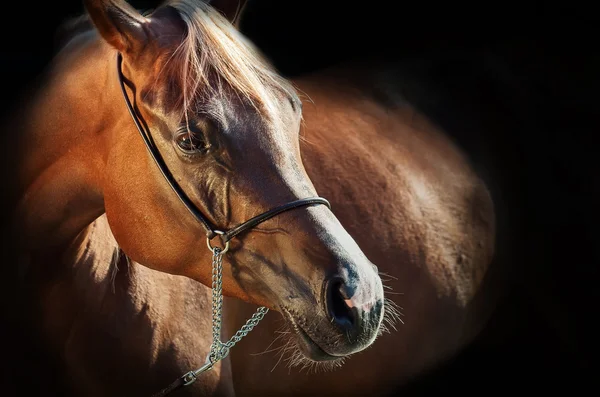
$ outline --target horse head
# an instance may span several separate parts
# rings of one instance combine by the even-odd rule
[[[111,57],[122,56],[121,72],[136,112],[173,177],[189,199],[213,225],[226,230],[280,205],[318,195],[302,164],[299,146],[302,104],[293,86],[277,74],[227,18],[236,15],[225,1],[221,13],[218,2],[210,4],[189,0],[170,1],[145,16],[122,1],[85,0],[86,8]],[[306,357],[316,361],[335,360],[366,348],[376,339],[383,316],[383,287],[376,268],[367,258],[327,206],[307,206],[284,212],[233,238],[225,257],[222,286],[223,294],[280,311],[296,332],[298,345]],[[97,92],[114,110],[115,118],[105,120],[108,139],[102,192],[107,219],[117,242],[128,257],[155,270],[189,277],[211,286],[210,252],[206,247],[206,231],[188,212],[170,188],[147,152],[118,91]],[[109,85],[116,90],[118,86],[116,77]]]

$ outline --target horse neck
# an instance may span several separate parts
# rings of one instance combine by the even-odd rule
[[[67,245],[95,219],[103,213],[102,183],[106,131],[122,117],[116,103],[105,98],[118,98],[117,74],[113,62],[115,54],[95,38],[84,37],[73,41],[58,54],[51,64],[46,74],[46,79],[18,119],[18,148],[17,163],[18,177],[16,197],[17,202],[16,215],[18,233],[22,242],[26,242],[27,249],[40,252],[63,249]]]
[[[39,312],[42,323],[37,327],[52,345],[63,351],[67,340],[75,354],[77,344],[89,346],[89,339],[101,343],[109,341],[105,355],[112,360],[121,353],[124,365],[130,365],[132,356],[142,357],[138,363],[141,372],[161,354],[195,359],[198,352],[206,352],[210,343],[204,336],[211,331],[202,308],[210,309],[210,290],[191,279],[155,271],[127,259],[119,248],[104,214],[102,177],[112,132],[131,128],[131,120],[121,96],[116,67],[116,53],[91,34],[84,34],[64,48],[51,64],[41,89],[35,94],[12,124],[18,127],[10,130],[21,142],[16,162],[18,176],[15,230],[19,246],[16,247],[20,280],[26,279],[19,295],[28,298]],[[171,353],[172,344],[167,336],[172,334],[190,335],[191,341],[186,341],[186,347]],[[85,364],[85,357],[66,357],[75,366]],[[75,330],[86,337],[79,341],[69,340]],[[170,377],[178,375],[176,365],[166,369]],[[129,347],[124,349],[112,343],[113,336]],[[22,315],[29,318],[38,311],[34,311]]]

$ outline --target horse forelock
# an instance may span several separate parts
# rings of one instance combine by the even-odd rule
[[[252,44],[216,10],[206,3],[189,0],[171,0],[164,4],[175,9],[185,25],[186,33],[182,41],[168,58],[165,69],[182,89],[181,98],[183,114],[196,112],[198,107],[207,96],[226,97],[232,93],[255,108],[260,115],[273,121],[278,121],[281,107],[280,103],[282,95],[295,103],[299,103],[298,97],[292,84],[280,76]]]

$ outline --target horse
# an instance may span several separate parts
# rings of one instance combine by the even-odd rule
[[[502,205],[492,202],[489,190],[463,151],[441,128],[397,92],[411,92],[410,83],[394,84],[393,74],[399,72],[395,64],[381,63],[339,65],[294,79],[294,83],[307,98],[303,111],[301,153],[308,174],[320,193],[329,198],[340,221],[371,260],[376,263],[384,281],[389,310],[395,310],[386,329],[371,347],[348,359],[335,370],[314,362],[304,362],[295,348],[288,329],[278,318],[271,316],[232,353],[232,366],[236,395],[324,396],[329,395],[394,395],[415,380],[447,363],[478,336],[490,317],[506,286],[509,267],[505,265],[506,257],[494,251],[497,241],[504,250],[506,243],[495,236],[497,223],[495,207],[504,213]],[[230,333],[240,320],[251,313],[254,307],[239,300],[230,300]],[[297,366],[306,374],[295,373],[292,368]]]
[[[383,86],[380,71],[361,71],[372,91],[353,84],[337,69],[291,82],[281,77],[234,25],[240,11],[239,2],[170,0],[145,15],[122,1],[85,0],[87,15],[51,62],[40,86],[26,99],[10,128],[19,143],[14,153],[16,177],[14,224],[22,306],[18,320],[46,368],[27,388],[62,395],[149,395],[198,365],[211,353],[213,332],[211,320],[214,255],[223,259],[221,288],[225,297],[223,333],[232,334],[258,305],[280,313],[287,331],[278,331],[280,317],[271,314],[207,372],[177,395],[352,394],[362,390],[381,394],[451,357],[477,335],[493,307],[495,224],[494,203],[484,181],[475,172],[467,157],[443,130]],[[336,371],[282,376],[282,365],[270,370],[288,352],[288,364]],[[287,341],[277,356],[250,354],[269,349],[277,330]],[[260,217],[260,223],[242,223]]]

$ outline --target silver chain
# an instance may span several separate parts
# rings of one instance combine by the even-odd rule
[[[229,353],[230,349],[251,331],[263,318],[270,309],[260,306],[247,322],[226,342],[221,342],[222,312],[223,299],[222,288],[222,261],[223,255],[228,249],[228,242],[224,250],[218,247],[212,247],[209,240],[208,245],[213,254],[212,259],[212,334],[213,340],[204,365],[198,369],[186,373],[183,377],[186,386],[195,381],[200,373],[210,370],[219,361],[225,358]]]
[[[222,306],[223,302],[222,287],[222,258],[223,256],[221,248],[213,247],[212,288],[212,321],[213,341],[211,346],[211,350],[209,355],[213,363],[226,357],[230,349],[251,331],[263,318],[269,309],[265,307],[259,307],[255,313],[247,321],[228,341],[224,342],[220,341],[222,318]]]

